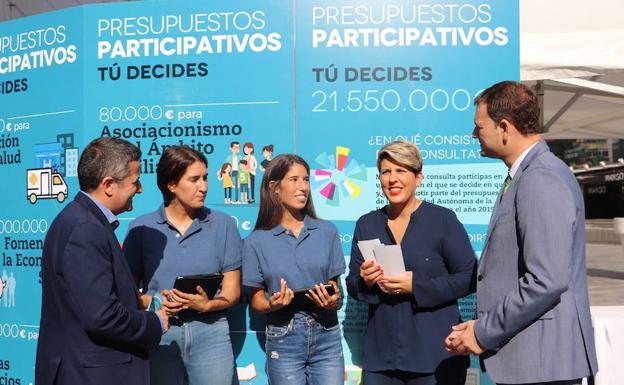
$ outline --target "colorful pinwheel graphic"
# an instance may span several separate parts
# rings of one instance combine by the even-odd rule
[[[339,206],[340,202],[340,194],[344,198],[349,197],[353,200],[360,195],[362,188],[358,182],[365,182],[367,179],[367,170],[365,165],[359,163],[354,159],[349,157],[350,149],[346,147],[337,146],[335,156],[323,152],[316,157],[315,162],[322,167],[313,171],[312,186],[314,190],[320,188],[319,194],[324,197],[328,205],[335,206]]]

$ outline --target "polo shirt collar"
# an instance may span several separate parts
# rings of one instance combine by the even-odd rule
[[[158,214],[157,223],[162,224],[163,224],[167,223],[167,219],[165,209],[164,203],[163,205],[161,205],[158,211]]]
[[[209,208],[203,207],[203,208],[199,210],[197,215],[196,218],[199,222],[204,223],[209,221],[210,219],[210,215],[211,211]],[[162,224],[168,223],[164,204],[162,204],[158,210],[157,223]]]
[[[304,221],[303,230],[312,230],[318,228],[318,226],[319,220],[311,217],[306,214],[304,218]],[[276,225],[271,231],[273,235],[277,236],[287,231],[286,227],[285,229],[281,224]]]
[[[271,231],[273,235],[277,236],[285,232],[287,230],[280,224],[276,225]]]

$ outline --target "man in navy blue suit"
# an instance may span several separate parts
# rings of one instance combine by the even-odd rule
[[[164,312],[148,312],[142,309],[130,271],[114,232],[118,224],[117,215],[132,209],[132,197],[143,190],[139,180],[141,151],[135,146],[124,140],[113,138],[100,138],[91,142],[82,153],[78,167],[78,174],[81,191],[69,205],[61,211],[50,227],[45,240],[42,259],[42,307],[36,364],[35,383],[39,385],[137,384],[146,385],[150,382],[147,354],[148,347],[157,345],[162,335],[168,328],[168,320]]]

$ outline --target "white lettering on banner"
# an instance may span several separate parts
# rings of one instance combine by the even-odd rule
[[[340,239],[341,243],[345,243],[350,244],[352,241],[352,234],[348,233],[344,233],[346,234],[340,234]]]
[[[418,112],[428,111],[443,112],[448,110],[465,111],[472,105],[472,100],[478,93],[473,95],[465,89],[448,90],[442,89],[426,90],[417,88],[412,90],[401,90],[389,89],[385,90],[369,89],[355,89],[327,92],[323,90],[314,90],[311,95],[315,101],[311,111],[316,113],[337,112],[351,113],[384,111],[389,112],[399,111],[405,112],[409,111]],[[352,81],[346,77],[344,81]]]
[[[59,25],[55,27],[50,27],[29,31],[16,33],[15,35],[3,36],[0,39],[0,54],[4,54],[7,52],[16,53],[20,51],[33,50],[31,49],[50,47],[57,44],[62,44],[66,42],[66,27],[63,25]]]
[[[381,2],[377,4],[369,5],[312,7],[312,24],[315,28],[311,31],[312,48],[350,48],[373,47],[447,46],[487,46],[491,45],[504,46],[509,43],[508,29],[502,26],[492,26],[484,25],[492,22],[492,4],[417,4],[405,5],[385,4]]]
[[[377,48],[381,47],[442,46],[469,46],[473,45],[486,46],[492,45],[503,46],[509,44],[508,30],[504,27],[491,28],[487,27],[470,27],[465,29],[456,27],[442,27],[438,28],[386,28],[382,29],[372,28],[360,28],[356,29],[346,28],[342,30],[334,29],[327,31],[315,28],[312,32],[312,48],[367,48],[372,47]]]
[[[280,33],[264,31],[267,27],[264,12],[257,10],[252,12],[247,11],[214,13],[199,13],[187,15],[170,15],[117,18],[98,20],[98,38],[97,47],[98,59],[106,59],[159,56],[177,56],[251,52],[279,51],[282,45]]]
[[[160,56],[177,56],[234,53],[240,53],[248,51],[259,52],[267,51],[275,52],[280,50],[282,46],[281,39],[281,34],[273,32],[266,35],[261,33],[237,35],[219,35],[203,36],[199,38],[186,36],[184,37],[149,38],[108,41],[103,40],[98,42],[98,59],[107,59]]]
[[[46,233],[48,229],[48,224],[47,220],[43,219],[0,219],[0,234],[11,234]]]
[[[398,24],[442,24],[455,23],[459,24],[488,23],[492,21],[492,5],[484,3],[476,5],[472,4],[403,4],[399,5],[380,2],[367,5],[321,6],[312,7],[312,25],[361,25]]]
[[[0,338],[21,339],[27,340],[29,341],[38,339],[38,332],[39,326],[33,325],[21,325],[15,324],[5,323],[0,325]],[[32,329],[32,331],[29,330]]]
[[[483,242],[485,241],[486,235],[485,233],[469,233],[469,238],[472,243]]]
[[[68,63],[74,63],[77,58],[77,47],[74,45],[65,46],[53,48],[49,50],[43,50],[33,51],[26,53],[4,57],[0,57],[0,75],[52,66],[53,65],[62,65]]]
[[[219,31],[230,32],[238,32],[250,30],[261,30],[266,27],[265,14],[261,9],[251,12],[244,11],[232,12],[222,12],[200,13],[151,16],[145,16],[103,19],[98,19],[98,38],[107,38],[135,36],[160,35],[215,32]]]
[[[233,215],[230,217],[233,218],[236,224],[237,228],[239,228],[246,232],[253,230],[251,223],[251,221],[246,219],[242,220],[240,220],[237,216]]]
[[[9,338],[18,338],[20,334],[20,332],[19,325],[15,324],[10,324],[4,323],[6,324],[0,324],[0,337]]]

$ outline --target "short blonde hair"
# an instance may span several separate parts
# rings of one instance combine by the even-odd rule
[[[391,162],[400,164],[409,168],[416,174],[420,173],[422,169],[422,158],[418,147],[412,143],[405,141],[393,141],[382,147],[378,154],[377,161],[377,167],[379,172],[381,163],[385,159],[391,161]]]

